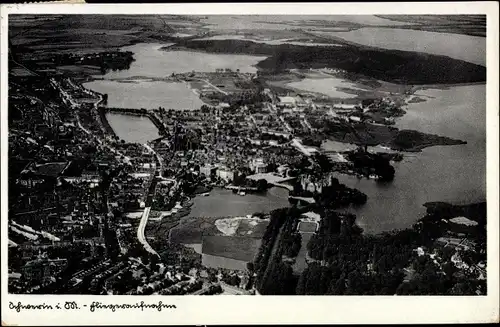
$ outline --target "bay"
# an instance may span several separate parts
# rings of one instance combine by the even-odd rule
[[[486,200],[486,100],[485,85],[472,85],[451,87],[447,89],[434,89],[422,90],[417,92],[427,96],[427,101],[408,105],[407,114],[398,120],[396,126],[401,129],[411,129],[466,140],[468,144],[451,146],[440,146],[425,148],[421,153],[407,154],[402,162],[394,163],[396,174],[393,182],[384,184],[341,174],[337,176],[342,183],[360,190],[369,196],[366,204],[357,208],[352,207],[345,210],[356,214],[358,223],[368,233],[377,233],[394,229],[401,229],[409,227],[426,212],[423,203],[433,201],[442,201],[458,204],[464,204]]]

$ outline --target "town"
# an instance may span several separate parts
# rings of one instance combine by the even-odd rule
[[[285,88],[268,82],[281,77],[300,79],[309,74],[340,78],[350,73],[340,68],[287,68],[279,72],[262,70],[252,73],[229,68],[172,73],[149,80],[186,86],[204,103],[198,108],[182,110],[160,107],[127,108],[111,105],[112,95],[95,91],[83,84],[111,72],[130,69],[135,61],[133,52],[105,51],[83,55],[67,54],[37,57],[29,53],[20,57],[12,51],[9,63],[9,136],[8,140],[9,214],[8,248],[9,254],[9,292],[22,294],[197,295],[234,294],[242,295],[341,294],[486,294],[485,205],[456,206],[439,203],[428,204],[425,216],[409,229],[374,236],[364,234],[351,209],[364,206],[370,199],[366,194],[339,181],[340,175],[386,187],[397,177],[397,163],[427,147],[438,145],[464,145],[466,141],[395,127],[395,120],[405,114],[405,105],[417,99],[410,94],[393,94],[344,100],[327,97],[318,93]],[[264,212],[248,212],[244,215],[194,215],[195,202],[212,198],[215,191],[237,202],[264,200],[284,204]],[[109,119],[110,115],[133,117],[147,123],[159,136],[143,142],[126,141]],[[63,73],[54,67],[71,65],[83,70],[92,66],[92,74],[76,70]],[[115,79],[123,83],[136,83],[137,77]],[[430,277],[437,285],[425,284]]]

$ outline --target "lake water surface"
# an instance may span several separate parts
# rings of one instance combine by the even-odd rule
[[[410,226],[425,213],[424,202],[443,201],[458,204],[464,204],[486,200],[486,102],[485,85],[456,86],[446,90],[423,90],[418,92],[432,97],[425,102],[409,104],[407,110],[407,114],[399,119],[396,126],[402,129],[411,129],[461,139],[469,142],[464,145],[430,147],[425,149],[421,153],[407,154],[404,160],[394,164],[396,175],[391,183],[383,184],[342,174],[338,175],[339,180],[350,187],[356,188],[367,194],[369,201],[363,206],[346,210],[357,214],[357,222],[369,233],[376,233],[387,230],[405,228]]]
[[[273,187],[264,195],[249,194],[242,196],[235,194],[230,190],[217,188],[212,190],[209,196],[198,196],[193,199],[193,205],[189,217],[211,217],[244,216],[258,212],[262,212],[267,213],[275,209],[289,206],[288,197],[288,190],[281,188]]]
[[[149,118],[136,116],[113,113],[106,113],[106,118],[116,134],[119,138],[131,143],[138,143],[143,144],[149,141],[160,137],[157,128]]]
[[[152,81],[151,78],[162,78],[169,77],[173,73],[182,73],[194,71],[203,72],[213,72],[219,68],[228,68],[252,73],[257,71],[255,65],[267,57],[261,56],[214,54],[186,51],[165,51],[160,49],[171,44],[147,43],[141,43],[121,48],[120,51],[130,51],[134,53],[134,60],[128,70],[110,71],[96,80],[83,85],[88,88],[95,91],[108,94],[108,107],[156,109],[161,106],[170,109],[184,110],[199,109],[203,103],[188,85],[183,83],[174,83],[159,81]]]
[[[108,80],[97,80],[83,84],[85,87],[103,93],[108,94],[108,107],[117,108],[134,108],[157,109],[161,106],[168,109],[187,110],[199,109],[204,104],[188,85],[184,83],[166,82],[161,81],[141,80],[123,82]]]
[[[395,21],[372,15],[243,15],[234,16],[232,15],[211,15],[202,21],[209,29],[216,30],[244,30],[248,29],[257,30],[282,30],[296,28],[299,26],[312,28],[311,27],[317,26],[318,22],[325,21],[328,23],[348,22],[367,25],[379,25],[394,26],[407,24],[407,23]]]
[[[449,33],[443,33],[415,30],[395,28],[368,27],[346,32],[315,32],[319,34],[328,35],[339,37],[348,41],[369,46],[406,51],[414,51],[447,56],[452,58],[466,61],[480,65],[486,66],[486,37],[473,36]]]
[[[213,72],[219,68],[229,68],[233,70],[239,69],[242,72],[247,72],[252,73],[257,71],[255,65],[260,61],[267,58],[263,56],[241,55],[219,54],[212,54],[190,51],[169,51],[161,50],[162,47],[172,45],[172,43],[163,44],[157,43],[141,43],[124,47],[119,50],[133,52],[135,61],[131,65],[129,70],[111,71],[104,75],[104,79],[121,79],[135,77],[164,77],[169,76],[173,73],[181,73],[194,71],[203,72]]]

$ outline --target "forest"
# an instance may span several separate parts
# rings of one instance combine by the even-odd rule
[[[331,178],[330,185],[323,186],[322,193],[314,193],[303,189],[300,183],[295,183],[294,188],[290,193],[291,196],[308,197],[313,197],[317,204],[309,206],[314,209],[318,210],[322,210],[326,208],[333,209],[337,209],[345,207],[351,204],[358,205],[364,204],[367,200],[367,195],[358,190],[350,188],[343,184],[341,184],[337,178]]]
[[[290,208],[276,209],[271,214],[271,221],[265,234],[269,234],[273,236],[268,238],[265,246],[261,246],[262,255],[257,257],[254,268],[257,273],[257,282],[256,287],[261,294],[284,295],[294,295],[297,281],[297,276],[293,274],[293,269],[290,264],[283,262],[283,255],[296,255],[295,251],[298,252],[296,245],[297,238],[293,236],[296,229],[297,224],[301,211],[295,207]],[[269,228],[272,222],[273,226]]]
[[[263,55],[270,56],[257,64],[260,69],[270,71],[283,71],[288,69],[335,68],[385,81],[402,84],[438,84],[484,82],[486,78],[486,67],[447,57],[406,51],[386,50],[364,46],[358,46],[347,44],[341,47],[321,46],[312,47],[287,44],[271,45],[242,40],[186,40],[178,42],[176,46],[168,49],[187,48],[212,53],[221,53]]]
[[[282,259],[293,252],[293,242],[297,219],[303,210],[295,208],[275,210],[272,214],[272,223],[266,232],[267,241],[259,254],[266,254],[260,256],[254,266],[257,273],[257,288],[261,294],[283,295],[287,294],[312,295],[465,295],[486,294],[486,280],[476,268],[464,270],[457,267],[451,259],[459,257],[468,267],[477,267],[479,263],[486,261],[485,242],[485,222],[486,204],[482,203],[463,206],[458,206],[442,203],[428,203],[427,214],[411,228],[374,235],[365,235],[357,224],[355,216],[327,209],[321,215],[320,228],[308,243],[307,248],[311,260],[306,268],[300,275],[294,274],[292,267]],[[435,241],[440,237],[454,234],[449,228],[446,219],[464,214],[480,223],[479,232],[465,234],[475,245],[472,249],[458,250],[451,246],[445,246]],[[423,253],[418,254],[417,248],[422,249]],[[278,241],[274,245],[272,239]]]
[[[363,151],[352,151],[346,157],[353,163],[355,170],[367,176],[373,173],[379,176],[381,180],[387,181],[391,181],[394,177],[395,171],[394,167],[391,165],[389,159],[384,156],[377,153],[371,153]]]
[[[90,65],[99,67],[102,74],[104,74],[110,70],[116,71],[117,70],[125,70],[130,68],[130,64],[134,61],[133,53],[129,51],[121,52],[123,51],[115,51],[111,52],[104,52],[82,55],[67,53],[58,54],[52,58],[52,62],[57,65],[72,65],[76,64],[83,65]]]

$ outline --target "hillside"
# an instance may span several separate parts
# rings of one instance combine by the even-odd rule
[[[486,68],[481,66],[447,57],[414,52],[391,50],[385,50],[349,44],[341,46],[319,46],[315,47],[286,44],[276,45],[264,44],[241,40],[185,40],[177,43],[176,47],[167,48],[170,50],[185,49],[216,53],[263,55],[270,56],[257,64],[261,70],[274,71],[299,68],[337,68],[385,81],[403,84],[444,84],[482,82],[486,81]]]

